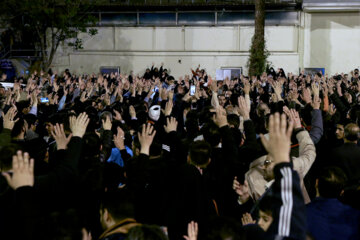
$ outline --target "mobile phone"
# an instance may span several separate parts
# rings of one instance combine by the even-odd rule
[[[50,100],[46,97],[42,97],[41,99],[40,97],[40,102],[43,103],[48,103],[49,101]]]
[[[190,96],[194,96],[196,91],[196,86],[195,85],[191,85],[190,88]]]

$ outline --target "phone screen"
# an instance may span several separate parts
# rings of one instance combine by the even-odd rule
[[[40,102],[43,103],[48,103],[49,101],[50,100],[46,97],[42,97],[44,98],[40,98]]]
[[[190,96],[194,96],[196,91],[196,89],[195,85],[191,85],[190,88]]]

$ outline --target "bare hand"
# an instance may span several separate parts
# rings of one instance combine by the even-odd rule
[[[70,128],[74,137],[78,137],[82,138],[86,131],[87,125],[89,124],[89,120],[88,115],[84,112],[83,112],[76,118],[75,116],[71,116],[70,119]]]
[[[216,113],[213,119],[213,120],[220,128],[225,126],[228,125],[227,117],[226,115],[226,111],[220,106],[216,108]]]
[[[125,148],[124,139],[125,141],[125,134],[123,130],[119,127],[117,127],[117,132],[116,136],[115,134],[113,135],[114,141],[115,146],[120,150],[124,150]]]
[[[250,110],[249,110],[245,100],[243,96],[240,96],[238,99],[239,112],[242,117],[243,117],[245,121],[246,120],[250,119]]]
[[[129,113],[132,119],[136,118],[136,113],[135,108],[131,105],[129,108]]]
[[[311,105],[312,105],[313,109],[320,109],[321,100],[319,96],[317,95],[315,95],[313,101]]]
[[[29,154],[27,153],[22,154],[22,151],[18,151],[16,156],[15,154],[13,157],[12,162],[12,177],[9,173],[5,172],[2,173],[11,188],[15,190],[16,189],[25,186],[31,186],[31,188],[34,184],[34,159],[29,159]]]
[[[167,125],[164,126],[165,131],[168,133],[173,132],[171,131],[176,131],[177,129],[178,122],[177,121],[174,117],[170,117],[172,118],[167,118]]]
[[[114,109],[113,111],[115,115],[113,117],[115,120],[120,121],[122,120],[121,114],[119,113],[120,112]]]
[[[304,88],[302,93],[302,97],[303,101],[307,104],[310,104],[312,101],[311,96],[310,89],[306,88]]]
[[[172,111],[173,105],[173,104],[172,100],[168,100],[170,101],[166,102],[165,110],[164,111],[164,115],[166,116],[170,116]]]
[[[243,226],[251,224],[255,224],[257,222],[251,218],[253,217],[248,213],[244,213],[246,214],[243,214],[242,220],[242,224]]]
[[[5,115],[2,111],[1,113],[3,118],[3,127],[6,129],[12,130],[15,124],[19,119],[14,120],[15,117],[17,113],[17,109],[15,107],[11,107]]]
[[[289,155],[290,153],[291,137],[293,125],[293,122],[290,122],[288,128],[287,126],[286,115],[284,114],[280,115],[279,113],[274,113],[276,114],[270,116],[269,123],[269,141],[261,133],[261,140],[263,145],[267,151],[274,161],[275,163],[288,162],[290,161]]]
[[[196,222],[192,221],[188,224],[188,235],[186,236],[182,236],[187,240],[197,240],[198,232],[198,224]]]
[[[54,131],[51,132],[52,135],[56,142],[57,146],[57,150],[65,150],[72,136],[72,134],[70,134],[67,138],[65,134],[63,124],[59,125],[58,122],[54,127]]]
[[[238,196],[239,196],[239,201],[240,199],[241,203],[244,203],[248,201],[250,197],[248,182],[245,179],[243,186],[237,179],[237,177],[235,177],[233,183],[233,188]]]
[[[142,132],[138,134],[139,141],[141,145],[141,149],[140,153],[147,155],[149,155],[149,151],[155,135],[156,134],[156,130],[154,130],[152,125],[150,124],[146,124],[148,125],[143,124],[142,128]]]
[[[301,122],[299,114],[295,109],[290,109],[289,112],[290,116],[289,114],[290,122],[293,122],[294,129],[301,128],[302,126],[301,127]]]
[[[109,115],[107,117],[106,115],[106,120],[102,120],[102,125],[104,130],[111,130],[112,126],[112,123]]]

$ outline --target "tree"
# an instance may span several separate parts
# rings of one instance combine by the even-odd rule
[[[255,30],[250,51],[250,56],[248,62],[249,76],[254,76],[261,75],[265,70],[267,62],[268,52],[266,51],[265,40],[265,0],[255,0]]]
[[[77,37],[79,32],[87,33],[92,36],[97,34],[97,30],[90,27],[95,25],[97,20],[91,13],[91,9],[95,1],[92,1],[92,5],[88,4],[81,0],[24,0],[20,1],[16,0],[5,0],[3,12],[8,20],[8,24],[11,28],[25,32],[31,32],[34,36],[23,36],[23,41],[34,41],[41,51],[41,56],[42,66],[44,70],[48,70],[53,60],[60,43],[66,42],[68,45],[77,49],[82,48],[82,41]]]

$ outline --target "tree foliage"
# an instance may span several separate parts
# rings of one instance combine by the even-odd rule
[[[269,55],[268,51],[266,50],[265,35],[265,0],[255,0],[255,30],[250,51],[250,56],[247,64],[250,76],[256,76],[260,75],[265,71],[267,63],[267,58]]]
[[[41,50],[42,64],[44,69],[49,69],[59,45],[65,41],[68,45],[78,49],[82,47],[82,41],[77,37],[80,32],[92,35],[97,34],[97,30],[89,27],[94,26],[97,20],[91,13],[92,7],[95,3],[94,2],[90,5],[81,0],[9,0],[5,0],[3,12],[7,20],[8,24],[12,29],[34,33],[35,38],[32,39]]]

